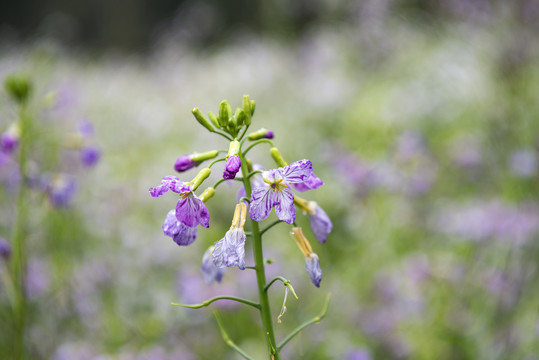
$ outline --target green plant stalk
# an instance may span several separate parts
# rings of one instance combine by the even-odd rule
[[[267,293],[264,289],[266,285],[266,280],[263,253],[262,244],[262,238],[259,227],[258,222],[251,219],[251,224],[253,244],[253,249],[256,272],[257,284],[259,296],[260,312],[265,335],[268,345],[269,358],[273,360],[280,360],[278,349],[277,349],[271,316],[271,312]],[[243,181],[247,197],[250,198],[252,190],[251,185],[247,177],[249,173],[247,166],[247,162],[241,150],[240,153],[241,168],[244,180]]]
[[[13,251],[12,266],[12,277],[14,285],[14,298],[15,302],[14,306],[15,330],[16,338],[14,342],[14,359],[24,359],[25,320],[26,316],[26,298],[24,292],[26,260],[25,247],[25,225],[27,217],[27,205],[25,200],[27,187],[27,161],[28,143],[30,131],[30,117],[27,113],[26,106],[24,103],[20,105],[19,114],[20,136],[19,161],[20,181],[17,195],[16,206],[16,217],[12,240]]]

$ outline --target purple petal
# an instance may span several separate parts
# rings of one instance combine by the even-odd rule
[[[88,167],[93,166],[99,161],[100,155],[100,150],[95,147],[92,146],[81,149],[80,155],[80,158],[83,164],[83,165],[88,166]]]
[[[311,228],[315,236],[320,243],[325,243],[328,235],[332,230],[333,225],[329,217],[324,210],[317,205],[315,205],[315,211],[313,215],[309,214]]]
[[[195,227],[200,224],[205,227],[209,227],[209,214],[207,209],[204,203],[197,197],[191,193],[184,198],[182,198],[177,202],[176,209],[176,218],[182,223],[190,227]]]
[[[174,165],[174,169],[178,172],[182,172],[190,169],[196,166],[197,164],[196,162],[191,160],[192,155],[187,155],[187,154],[182,156],[177,159]]]
[[[180,246],[186,246],[192,243],[196,240],[197,234],[197,228],[187,226],[179,222],[176,218],[175,213],[175,209],[169,211],[162,227],[163,231],[165,235],[170,237]]]
[[[281,190],[276,192],[274,196],[274,202],[276,214],[279,219],[291,225],[295,220],[295,215],[294,194],[290,189],[286,188],[282,188]]]
[[[213,246],[208,248],[204,254],[202,260],[202,264],[201,269],[205,283],[209,284],[215,280],[217,282],[221,282],[223,276],[226,271],[226,267],[219,267],[215,266],[212,258]]]
[[[282,175],[286,182],[291,183],[298,183],[306,181],[310,177],[312,173],[312,163],[308,160],[304,159],[304,160],[297,161],[290,164],[289,165],[279,169]]]
[[[234,228],[226,233],[224,238],[220,240],[215,244],[215,248],[213,252],[213,261],[215,265],[220,268],[225,267],[231,267],[238,266],[241,270],[245,269],[244,249],[245,241],[246,236],[242,228]]]
[[[161,196],[170,190],[177,193],[181,193],[186,192],[191,190],[190,186],[184,183],[174,176],[166,176],[161,180],[161,184],[149,190],[152,197],[159,197]]]
[[[0,238],[0,258],[4,259],[5,260],[9,259],[10,256],[12,251],[10,243],[5,239],[1,237]]]
[[[273,191],[267,185],[262,187],[258,187],[253,189],[251,196],[251,200],[249,208],[249,214],[251,219],[257,221],[263,220],[268,217],[269,214],[273,205]]]
[[[308,190],[312,190],[316,189],[322,185],[324,184],[322,180],[316,176],[313,171],[310,177],[305,180],[304,182],[296,183],[293,184],[294,189],[301,192],[304,192]]]
[[[239,156],[235,155],[229,157],[226,162],[224,171],[223,176],[224,179],[234,179],[241,166],[241,162]]]
[[[311,280],[316,287],[320,287],[320,283],[322,279],[322,272],[321,270],[318,256],[314,253],[311,253],[310,256],[305,258],[305,263],[306,269],[311,279]]]
[[[11,132],[9,131],[5,131],[0,137],[0,149],[3,153],[7,154],[11,154],[19,144],[19,138]]]

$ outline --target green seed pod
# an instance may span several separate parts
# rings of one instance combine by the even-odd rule
[[[208,116],[215,127],[220,128],[222,128],[221,127],[216,116],[212,112],[208,112]]]
[[[193,185],[192,191],[196,190],[204,181],[206,179],[210,176],[211,172],[210,168],[205,168],[201,170],[200,170],[196,177],[190,182],[188,183],[191,184]]]
[[[207,187],[199,197],[199,199],[204,202],[205,202],[215,195],[215,189],[212,187]]]
[[[219,109],[219,120],[218,118],[219,123],[223,128],[227,127],[232,116],[232,110],[227,100],[223,100],[220,104]]]

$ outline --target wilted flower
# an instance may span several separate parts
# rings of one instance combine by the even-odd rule
[[[205,227],[209,227],[209,214],[205,204],[193,192],[194,185],[182,182],[176,176],[165,176],[160,183],[163,183],[149,190],[152,197],[159,197],[161,196],[170,190],[181,195],[177,203],[175,215],[178,221],[190,227],[195,227],[199,224]]]
[[[315,236],[320,243],[325,243],[328,235],[332,230],[333,226],[331,221],[329,217],[323,209],[319,207],[317,203],[313,201],[308,201],[297,196],[294,198],[294,202],[303,210],[306,211],[309,216],[310,224],[312,230]]]
[[[238,266],[242,271],[245,267],[245,259],[244,248],[246,236],[243,228],[246,220],[247,208],[244,202],[236,205],[233,221],[229,231],[227,231],[223,239],[219,240],[215,245],[215,249],[213,251],[213,262],[218,268]]]
[[[322,279],[322,272],[321,270],[318,256],[312,250],[312,248],[309,242],[304,235],[301,227],[294,227],[292,230],[291,235],[294,240],[304,255],[305,257],[305,266],[308,273],[313,283],[318,288]]]
[[[218,267],[214,264],[213,257],[213,252],[215,248],[214,246],[210,246],[206,251],[203,256],[201,269],[205,283],[209,285],[212,281],[221,282],[222,278],[226,271],[226,267]]]
[[[196,240],[197,234],[197,227],[190,227],[178,221],[175,214],[175,209],[171,209],[168,213],[162,228],[165,235],[170,237],[180,246],[186,246],[192,243]]]
[[[249,213],[252,220],[259,221],[264,220],[270,213],[273,206],[275,206],[276,216],[283,221],[292,224],[295,220],[294,194],[289,188],[289,184],[295,184],[302,183],[311,177],[312,171],[312,163],[308,160],[300,160],[284,167],[262,172],[262,178],[264,182],[261,186],[254,187],[252,192]]]

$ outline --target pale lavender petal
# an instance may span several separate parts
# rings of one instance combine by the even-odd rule
[[[204,203],[197,197],[192,193],[185,197],[186,198],[182,198],[177,202],[176,209],[176,218],[182,223],[190,227],[195,227],[200,224],[205,227],[209,227],[209,213]]]
[[[282,175],[286,182],[291,183],[297,183],[306,181],[310,177],[312,173],[312,163],[308,160],[304,159],[304,160],[297,161],[290,164],[289,165],[279,169]]]
[[[324,184],[322,180],[316,176],[313,171],[310,177],[303,182],[297,183],[293,183],[292,185],[296,191],[304,192],[308,190],[312,190],[316,189]]]
[[[213,247],[209,247],[206,251],[203,256],[201,269],[205,283],[209,284],[214,281],[221,282],[222,278],[226,271],[226,267],[217,267],[214,263],[212,257]]]
[[[309,214],[311,228],[315,236],[320,243],[325,243],[328,235],[332,230],[333,225],[329,217],[324,210],[317,205],[315,205],[315,211],[313,215]]]
[[[320,283],[322,279],[322,272],[321,270],[318,256],[314,253],[311,253],[310,256],[305,258],[305,263],[306,269],[313,283],[316,287],[320,287]]]
[[[168,213],[162,227],[163,231],[166,236],[173,237],[178,234],[180,230],[181,224],[177,219],[175,215],[175,209],[171,209]]]
[[[251,219],[257,221],[263,220],[268,217],[269,214],[273,205],[273,191],[267,186],[254,188],[251,195],[251,200],[249,208],[249,214]]]
[[[295,220],[295,214],[294,195],[292,191],[287,188],[282,188],[281,190],[276,192],[274,196],[274,201],[276,214],[279,219],[291,225]]]
[[[242,228],[234,228],[226,233],[224,238],[220,240],[215,244],[215,248],[213,252],[213,261],[215,265],[220,268],[225,267],[231,267],[238,266],[239,269],[244,270],[245,268],[244,250],[245,240],[246,236]]]

